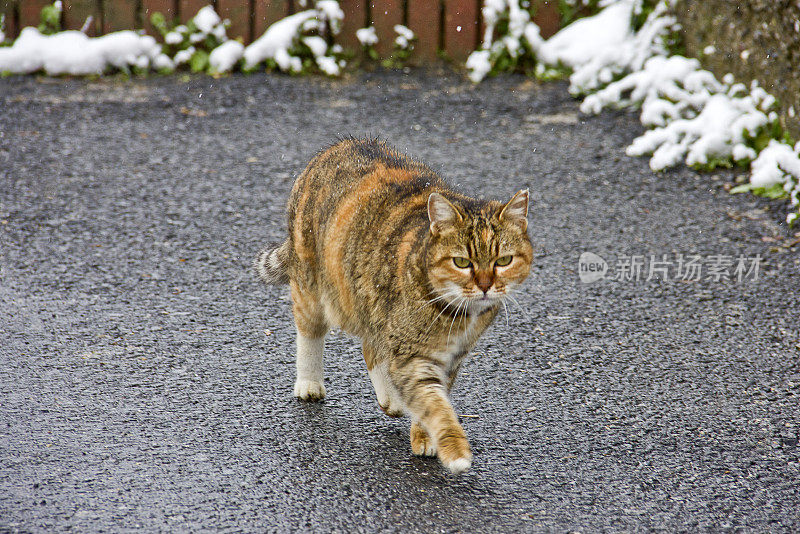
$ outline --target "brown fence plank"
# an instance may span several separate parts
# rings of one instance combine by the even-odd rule
[[[212,5],[213,4],[212,0],[179,0],[178,11],[180,22],[185,23],[192,19],[200,9],[208,5]]]
[[[289,0],[256,0],[255,5],[254,21],[253,26],[253,40],[259,38],[266,30],[270,25],[289,14]]]
[[[534,9],[534,15],[532,20],[540,27],[542,38],[548,38],[558,32],[561,24],[561,17],[558,8],[558,0],[537,0],[532,2]]]
[[[444,38],[445,50],[450,57],[457,61],[463,61],[475,49],[480,15],[477,3],[473,0],[446,0],[445,5]]]
[[[441,11],[439,2],[430,0],[408,0],[407,8],[409,28],[416,34],[417,40],[415,47],[414,57],[417,62],[429,62],[436,59],[439,45]]]
[[[24,0],[18,4],[19,11],[20,29],[29,26],[37,27],[41,23],[40,13],[43,7],[53,2],[46,0]]]
[[[101,15],[98,2],[95,0],[63,0],[63,16],[62,18],[64,29],[73,30],[81,30],[88,19],[91,15],[92,21],[88,26],[86,32],[88,36],[97,36],[101,34]]]
[[[371,0],[370,4],[372,21],[379,39],[376,49],[382,57],[386,57],[390,56],[394,48],[394,40],[396,36],[394,29],[395,24],[403,24],[403,4],[401,0]]]
[[[130,30],[139,27],[137,8],[138,0],[103,0],[103,32],[108,33],[121,30]]]
[[[0,18],[4,19],[2,25],[5,38],[10,40],[15,38],[18,34],[18,29],[16,26],[15,14],[16,8],[16,0],[0,0]]]
[[[175,0],[142,0],[141,11],[143,26],[147,34],[157,37],[160,40],[162,40],[162,36],[153,26],[150,21],[154,13],[161,13],[165,17],[168,23],[174,20],[177,13]]]
[[[227,31],[229,37],[234,38],[240,37],[247,43],[251,42],[250,27],[250,8],[248,0],[217,0],[216,5],[216,10],[222,19],[229,19],[231,24]]]
[[[339,4],[345,15],[342,24],[341,32],[336,38],[336,42],[338,43],[350,52],[357,53],[361,50],[361,45],[356,36],[356,31],[361,28],[367,26],[367,4],[366,0],[340,0]]]

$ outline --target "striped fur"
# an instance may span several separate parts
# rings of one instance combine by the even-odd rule
[[[296,180],[288,202],[288,240],[278,248],[264,250],[257,261],[258,274],[268,283],[290,283],[297,333],[297,373],[294,395],[305,400],[319,400],[325,396],[322,375],[322,341],[330,327],[336,326],[362,339],[364,358],[382,410],[390,416],[410,415],[413,421],[410,438],[414,454],[435,455],[454,473],[469,468],[472,456],[466,437],[450,403],[449,393],[463,359],[498,313],[505,297],[529,275],[533,252],[527,232],[528,191],[520,191],[509,202],[479,201],[454,192],[427,166],[401,154],[379,141],[346,139],[318,154]],[[469,268],[458,267],[455,260],[469,262]],[[513,258],[507,266],[500,258]]]
[[[258,275],[265,284],[272,285],[281,285],[289,283],[288,269],[289,251],[289,244],[287,240],[282,245],[263,248],[256,258],[254,263],[254,267]]]

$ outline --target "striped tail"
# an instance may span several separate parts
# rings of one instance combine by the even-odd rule
[[[289,284],[288,270],[289,252],[289,242],[285,241],[278,246],[271,246],[264,249],[260,252],[254,262],[254,266],[258,275],[266,284],[273,285]]]

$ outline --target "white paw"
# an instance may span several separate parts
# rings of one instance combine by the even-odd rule
[[[294,396],[302,400],[309,401],[316,401],[324,399],[326,395],[326,391],[324,385],[318,381],[298,379],[295,383],[294,390]]]
[[[471,459],[462,457],[454,460],[445,464],[445,467],[453,474],[459,474],[464,472],[470,469],[471,465]]]

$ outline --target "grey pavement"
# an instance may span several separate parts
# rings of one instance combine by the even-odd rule
[[[473,87],[458,75],[445,71],[377,72],[334,81],[273,75],[84,80],[19,77],[0,79],[0,532],[179,532],[200,531],[423,532],[710,531],[787,532],[800,530],[800,256],[792,232],[783,225],[782,203],[724,192],[736,173],[650,172],[646,160],[626,157],[623,149],[641,130],[635,115],[616,111],[584,118],[562,83],[540,85],[520,77],[501,77]],[[284,204],[293,180],[316,151],[345,135],[377,135],[432,166],[468,195],[503,199],[524,186],[532,189],[531,234],[537,250],[534,272],[513,306],[489,329],[463,369],[452,398],[475,452],[473,469],[463,476],[449,476],[436,460],[411,456],[407,420],[388,419],[378,410],[356,340],[335,332],[328,341],[325,403],[304,405],[293,398],[293,326],[285,289],[261,287],[248,268],[259,247],[284,235]],[[591,251],[631,278],[581,283],[578,259]],[[730,259],[762,257],[759,271],[739,280],[710,277],[714,256]],[[677,275],[678,256],[701,258],[701,280]],[[647,278],[651,255],[672,262],[665,278]],[[646,259],[640,278],[620,268],[635,255]]]

